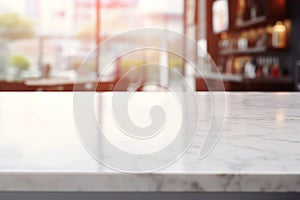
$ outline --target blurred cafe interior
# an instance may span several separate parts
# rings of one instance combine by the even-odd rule
[[[149,63],[157,63],[173,70],[163,70],[158,67],[139,71],[128,76],[119,89],[125,91],[134,89],[142,91],[162,89],[159,85],[142,85],[149,81],[164,83],[171,88],[181,88],[181,79],[173,73],[178,73],[187,79],[195,91],[208,91],[207,83],[217,81],[217,77],[221,76],[226,91],[300,91],[300,1],[290,0],[164,0],[157,1],[141,0],[16,0],[0,0],[0,91],[73,91],[75,79],[81,91],[112,91],[120,78],[129,71]],[[157,28],[170,30],[185,35],[198,45],[190,47],[186,40],[178,41],[167,33],[161,36],[153,34],[148,34],[146,39],[169,49],[181,49],[183,54],[194,59],[194,65],[186,61],[186,59],[168,52],[151,49],[143,49],[139,51],[134,51],[122,56],[116,55],[119,47],[135,48],[135,43],[142,42],[144,36],[136,35],[115,40],[100,50],[97,46],[113,37],[140,28]],[[109,68],[103,66],[103,58],[108,55],[117,57],[116,61],[111,63]]]

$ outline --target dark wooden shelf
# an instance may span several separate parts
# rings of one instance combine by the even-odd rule
[[[281,76],[283,77],[273,78],[269,77],[265,78],[261,77],[263,78],[243,78],[244,83],[245,82],[260,83],[282,83],[282,84],[286,83],[290,83],[292,84],[294,80],[293,79],[293,78],[286,76]]]
[[[244,21],[240,24],[235,24],[236,27],[235,28],[239,29],[246,28],[250,28],[254,26],[258,25],[267,21],[267,16],[259,16],[261,17],[257,17],[257,18],[246,21]]]
[[[247,54],[253,54],[262,53],[268,50],[267,49],[266,47],[255,47],[255,48],[239,49],[225,49],[220,51],[220,55],[230,55]]]
[[[255,54],[259,54],[276,53],[276,52],[278,53],[289,50],[287,49],[289,48],[279,49],[274,48],[260,47],[253,47],[255,48],[239,49],[225,49],[220,51],[220,55],[226,56],[227,55],[238,55],[251,54],[251,55]]]

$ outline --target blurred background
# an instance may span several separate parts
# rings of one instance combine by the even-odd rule
[[[0,78],[6,82],[7,87],[1,89],[12,90],[18,90],[17,85],[22,91],[22,82],[26,82],[28,86],[41,86],[34,89],[66,90],[58,85],[65,85],[75,80],[77,71],[88,54],[102,41],[120,33],[138,28],[147,27],[165,28],[184,33],[184,9],[190,9],[195,15],[195,1],[188,5],[182,0],[166,0],[154,2],[145,0],[67,0],[63,1],[57,0],[50,1],[44,0],[2,0],[0,4],[0,43],[1,47],[0,58]],[[133,55],[126,56],[104,73],[108,82],[112,81],[130,68],[150,60],[160,60],[159,52],[148,51]],[[101,71],[101,66],[97,61],[97,56],[90,56],[86,61],[85,73],[80,75],[88,82],[96,81],[97,74]],[[174,57],[168,64],[180,71],[184,70],[182,59]],[[118,41],[118,44],[112,44],[111,48],[105,51],[113,53],[117,45],[132,45],[133,41]],[[174,48],[181,48],[179,41],[169,41],[166,35],[166,43]],[[159,72],[152,71],[148,76],[157,76]],[[40,87],[43,85],[51,85],[56,87]],[[19,82],[14,85],[9,83]],[[106,90],[110,88],[102,88]]]
[[[140,0],[35,0],[0,0],[0,91],[72,91],[78,70],[86,57],[84,72],[80,73],[80,90],[111,91],[120,77],[129,70],[144,64],[153,62],[163,64],[186,77],[194,89],[200,91],[207,91],[207,83],[219,81],[217,71],[212,67],[215,63],[222,76],[226,91],[298,91],[300,57],[299,26],[299,14],[300,2],[291,0],[190,0],[162,0],[158,1]],[[167,34],[158,40],[155,35],[148,39],[170,49],[181,49],[184,55],[192,57],[202,76],[195,72],[192,66],[179,56],[168,54],[153,50],[148,50],[131,53],[122,57],[112,64],[109,70],[104,71],[98,53],[87,56],[100,43],[111,37],[124,32],[145,27],[166,28],[186,35],[197,42],[199,48],[191,47],[184,41],[178,41]],[[170,87],[180,87],[180,80],[170,72],[158,69],[156,70],[147,70],[141,74],[137,74],[125,83],[121,90],[127,90],[150,80],[166,83]],[[138,35],[135,39],[120,40],[105,49],[105,53],[113,55],[116,49],[121,46],[133,46],[140,39]],[[98,74],[105,74],[99,81]],[[147,90],[139,86],[138,90]]]

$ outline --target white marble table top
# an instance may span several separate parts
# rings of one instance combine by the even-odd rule
[[[204,159],[199,159],[200,141],[204,139],[205,133],[200,131],[194,144],[181,158],[168,167],[156,172],[148,173],[121,173],[105,167],[97,162],[85,149],[81,144],[73,119],[73,93],[5,93],[0,93],[0,191],[141,191],[199,191],[295,191],[300,192],[300,93],[226,93],[226,110],[225,121],[221,137],[212,152]],[[149,95],[159,99],[165,98],[163,93],[145,93],[141,92],[136,94],[142,98],[149,98]],[[210,102],[209,93],[197,93],[197,98],[202,102]],[[105,108],[106,101],[111,97],[111,93],[97,94]]]

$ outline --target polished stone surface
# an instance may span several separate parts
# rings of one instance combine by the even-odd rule
[[[24,191],[200,191],[300,191],[300,94],[296,93],[226,93],[226,110],[225,121],[221,137],[212,151],[207,157],[200,159],[201,144],[205,140],[209,126],[211,101],[209,93],[196,93],[203,116],[199,118],[201,126],[198,130],[194,143],[181,158],[162,170],[150,173],[135,174],[118,172],[99,164],[86,150],[82,145],[75,126],[73,115],[73,93],[0,93],[0,191],[7,191],[19,190]],[[110,109],[111,93],[97,94],[97,107],[101,101],[101,108],[97,118],[107,131],[114,130],[113,120],[108,116]],[[145,93],[141,92],[136,94],[138,99],[158,99],[168,105],[173,105],[164,93]],[[141,116],[146,113],[140,106],[144,104],[136,104],[131,107],[132,111],[132,120],[141,123],[148,120]],[[137,146],[130,143],[126,139],[126,145],[122,147],[134,152]],[[183,119],[187,125],[193,121],[193,114],[191,118]],[[117,145],[122,145],[125,141],[114,138]],[[185,130],[189,133],[188,125]]]

